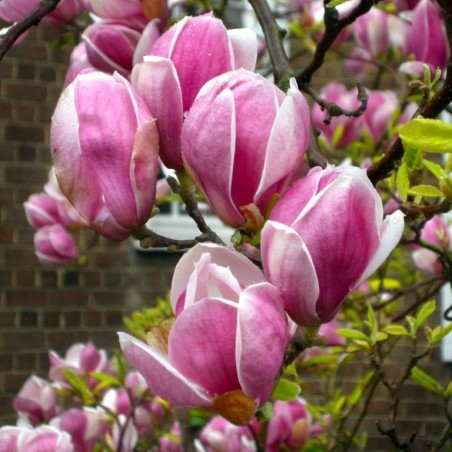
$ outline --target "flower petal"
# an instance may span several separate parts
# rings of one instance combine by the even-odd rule
[[[245,394],[256,401],[259,407],[269,399],[278,373],[281,368],[285,349],[288,338],[287,322],[280,293],[275,287],[268,283],[261,283],[249,287],[242,292],[239,303],[237,327],[236,352],[237,370],[240,383]]]
[[[119,337],[120,346],[126,358],[134,368],[138,370],[145,378],[150,390],[175,405],[188,406],[202,406],[206,407],[210,406],[212,400],[204,391],[178,371],[169,361],[167,357],[147,345],[143,342],[125,333],[118,333]]]
[[[205,389],[213,396],[219,395],[234,390],[241,389],[238,379],[235,361],[235,341],[237,317],[237,304],[224,300],[207,298],[196,303],[181,312],[173,326],[168,341],[170,361],[182,374]]]
[[[275,221],[267,221],[262,231],[261,238],[262,260],[265,274],[271,283],[279,289],[283,297],[285,308],[291,318],[300,325],[315,325],[319,323],[319,319],[316,313],[316,304],[319,294],[319,285],[317,275],[309,252],[301,237],[291,228]]]

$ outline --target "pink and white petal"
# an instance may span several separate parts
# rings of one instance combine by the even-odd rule
[[[373,195],[374,187],[370,192],[359,180],[349,177],[342,177],[335,180],[325,187],[315,198],[315,207],[308,211],[291,226],[297,231],[305,243],[314,264],[319,283],[320,291],[316,306],[316,312],[323,323],[332,319],[343,300],[362,273],[378,249],[380,241],[380,218],[377,218]],[[341,277],[336,277],[340,271]]]
[[[227,223],[235,227],[241,226],[245,221],[244,216],[238,211],[233,202],[231,194],[231,185],[233,174],[235,155],[236,130],[234,96],[230,90],[225,89],[220,94],[212,96],[209,100],[206,95],[198,98],[184,122],[182,132],[182,151],[187,169],[198,181],[203,180],[199,188],[204,192],[215,213]],[[212,139],[212,130],[215,130],[215,139]],[[206,143],[211,143],[210,147],[206,148]],[[215,115],[211,115],[211,111],[216,111]],[[217,121],[219,117],[223,118],[221,122]],[[198,179],[197,174],[202,175]]]
[[[399,242],[403,232],[404,226],[404,215],[400,210],[396,210],[395,212],[385,218],[381,229],[380,244],[378,249],[371,259],[358,281],[353,287],[356,287],[371,275],[372,275],[377,268],[384,262]]]
[[[159,27],[160,23],[160,19],[155,18],[150,21],[146,26],[141,34],[140,38],[135,48],[133,59],[133,65],[135,65],[142,62],[144,56],[149,55],[152,47],[160,35]]]
[[[157,118],[157,126],[159,133],[160,156],[164,164],[170,168],[181,169],[183,166],[181,155],[181,137],[183,117],[182,95],[178,77],[174,66],[171,60],[165,58],[153,56],[147,56],[142,63],[135,66],[132,72],[131,79],[132,84],[143,98],[153,117]]]
[[[206,298],[183,310],[179,315],[171,330],[168,340],[168,351],[169,359],[176,369],[192,381],[200,386],[213,396],[240,389],[235,362],[235,342],[238,304],[226,300]]]
[[[259,407],[269,399],[278,373],[281,367],[288,336],[288,329],[286,317],[280,293],[275,287],[268,283],[261,283],[249,287],[242,292],[239,300],[236,343],[236,352],[237,372],[242,389],[247,396],[256,401]]]
[[[299,167],[309,145],[311,134],[310,116],[309,107],[306,100],[296,84],[295,80],[291,78],[290,87],[286,96],[277,113],[269,138],[262,176],[254,200],[258,207],[268,205],[273,195],[282,192],[294,171]]]
[[[211,243],[200,243],[185,253],[179,261],[175,268],[171,286],[170,300],[175,313],[178,300],[185,291],[189,280],[195,268],[195,263],[199,261],[202,255],[206,253],[211,256],[211,261],[220,266],[226,267],[231,269],[232,273],[237,279],[241,285],[245,287],[252,284],[265,281],[264,275],[260,269],[249,261],[245,256],[227,247]]]
[[[251,29],[245,28],[239,29],[231,29],[227,31],[233,49],[234,61],[234,69],[238,69],[242,68],[247,70],[254,71],[256,65],[257,57],[258,43],[256,34]]]
[[[157,173],[159,165],[159,148],[158,141],[159,137],[156,125],[154,119],[138,127],[134,140],[134,145],[130,165],[130,179],[135,200],[137,220],[136,219],[137,226],[144,224],[149,219],[156,195]]]
[[[316,305],[320,290],[317,274],[310,254],[301,237],[290,227],[274,221],[267,221],[261,233],[261,239],[262,261],[265,274],[271,283],[279,289],[283,298],[285,308],[289,315],[297,324],[305,326],[315,325],[320,322],[316,312]]]
[[[136,221],[136,205],[130,179],[130,166],[131,152],[134,146],[134,138],[138,126],[135,102],[130,96],[130,85],[123,79],[118,81],[107,75],[99,76],[95,73],[89,73],[78,78],[80,88],[76,90],[75,102],[80,123],[79,134],[82,158],[87,167],[91,167],[101,188],[103,198],[106,205],[119,225],[129,229]],[[148,120],[152,118],[147,111]],[[111,112],[103,115],[99,112]]]
[[[212,398],[192,381],[179,372],[169,361],[167,357],[143,342],[125,333],[118,333],[119,337],[120,347],[129,363],[143,375],[151,391],[173,404],[181,406],[200,406],[207,407],[211,405]]]

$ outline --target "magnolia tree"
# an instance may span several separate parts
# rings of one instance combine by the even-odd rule
[[[437,324],[435,295],[452,280],[452,231],[442,215],[449,211],[452,192],[452,126],[441,120],[452,102],[452,4],[447,0],[301,0],[278,6],[278,16],[264,0],[248,0],[260,24],[263,40],[250,29],[227,28],[228,2],[166,4],[166,0],[0,0],[0,18],[14,24],[2,32],[0,57],[40,21],[79,38],[74,48],[63,91],[51,119],[50,142],[53,167],[43,192],[31,196],[23,206],[35,233],[36,255],[44,265],[81,264],[89,250],[80,248],[76,236],[89,229],[118,243],[134,236],[142,246],[186,250],[175,267],[169,297],[125,319],[129,333],[119,332],[120,351],[112,358],[91,343],[72,345],[64,358],[51,351],[49,379],[30,376],[14,401],[18,424],[0,428],[0,449],[21,451],[176,450],[222,451],[339,450],[365,448],[366,433],[359,429],[378,386],[387,390],[389,412],[377,424],[383,446],[407,451],[416,446],[416,435],[406,437],[398,432],[398,410],[403,385],[410,381],[433,393],[444,408],[444,430],[430,444],[430,450],[441,450],[452,436],[451,383],[437,381],[423,369],[423,360],[452,329]],[[169,200],[182,203],[200,231],[195,239],[178,240],[157,234],[145,225],[151,216],[159,215],[159,203]],[[312,81],[329,59],[359,83],[347,87],[335,78],[322,86]],[[235,231],[227,244],[207,225],[197,201],[208,201],[212,212]],[[350,388],[328,384],[336,372],[354,362],[367,363]],[[410,350],[400,357],[398,373],[392,374],[387,364],[400,343]],[[309,399],[311,384],[320,388],[324,398]],[[286,17],[287,30],[280,28],[274,17]],[[440,314],[450,318],[450,305]]]

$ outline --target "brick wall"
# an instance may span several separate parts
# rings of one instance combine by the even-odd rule
[[[53,31],[39,27],[22,46],[12,50],[0,64],[0,347],[0,425],[15,421],[11,405],[12,399],[31,372],[46,375],[48,368],[47,352],[50,347],[62,353],[71,343],[92,339],[97,345],[111,349],[117,345],[115,332],[122,329],[122,315],[149,303],[169,289],[171,273],[179,256],[162,253],[139,254],[135,251],[129,241],[119,245],[98,239],[90,253],[88,263],[85,267],[74,269],[48,269],[39,264],[35,256],[32,242],[33,231],[26,221],[22,204],[31,193],[40,191],[47,178],[50,162],[48,139],[49,120],[60,92],[70,49],[55,49],[45,43],[55,36]],[[437,398],[411,384],[404,390],[404,399],[399,409],[402,432],[418,431],[420,435],[433,438],[442,427],[442,407]],[[380,388],[372,405],[372,416],[365,424],[370,437],[368,450],[390,450],[388,442],[379,435],[373,422],[378,419],[385,420],[390,408],[384,389]],[[445,382],[451,380],[451,371],[433,355],[430,359],[428,368],[432,375]],[[359,370],[347,366],[341,378],[343,382],[352,381]],[[307,387],[313,396],[318,389],[314,382]],[[419,450],[425,450],[425,443],[419,443]],[[397,372],[399,368],[395,362],[393,371]]]

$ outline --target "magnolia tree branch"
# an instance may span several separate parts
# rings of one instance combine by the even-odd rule
[[[448,0],[437,0],[442,10],[447,33],[449,50],[449,58],[446,75],[443,86],[427,104],[420,110],[419,114],[425,118],[435,118],[451,104],[452,100],[452,3]],[[388,177],[392,171],[398,167],[404,154],[404,149],[400,136],[393,141],[393,142],[383,157],[376,163],[367,170],[367,174],[374,185],[379,181]]]
[[[325,32],[321,39],[318,43],[313,57],[310,63],[296,78],[300,86],[305,85],[310,83],[313,75],[323,65],[327,51],[329,50],[339,34],[346,26],[351,24],[359,17],[368,12],[374,4],[374,0],[361,0],[359,4],[345,17],[341,19],[339,18],[339,14],[336,8],[330,8],[326,7],[328,1],[324,0],[325,8],[324,16]]]
[[[292,71],[282,41],[283,32],[278,25],[272,12],[266,0],[248,0],[254,11],[257,17],[265,37],[266,42],[273,68],[273,73],[276,83],[277,83],[286,78]]]
[[[55,9],[60,1],[61,0],[41,0],[40,6],[31,13],[23,20],[11,26],[3,37],[0,42],[0,61],[7,52],[22,34],[33,26],[37,26],[44,17]]]

